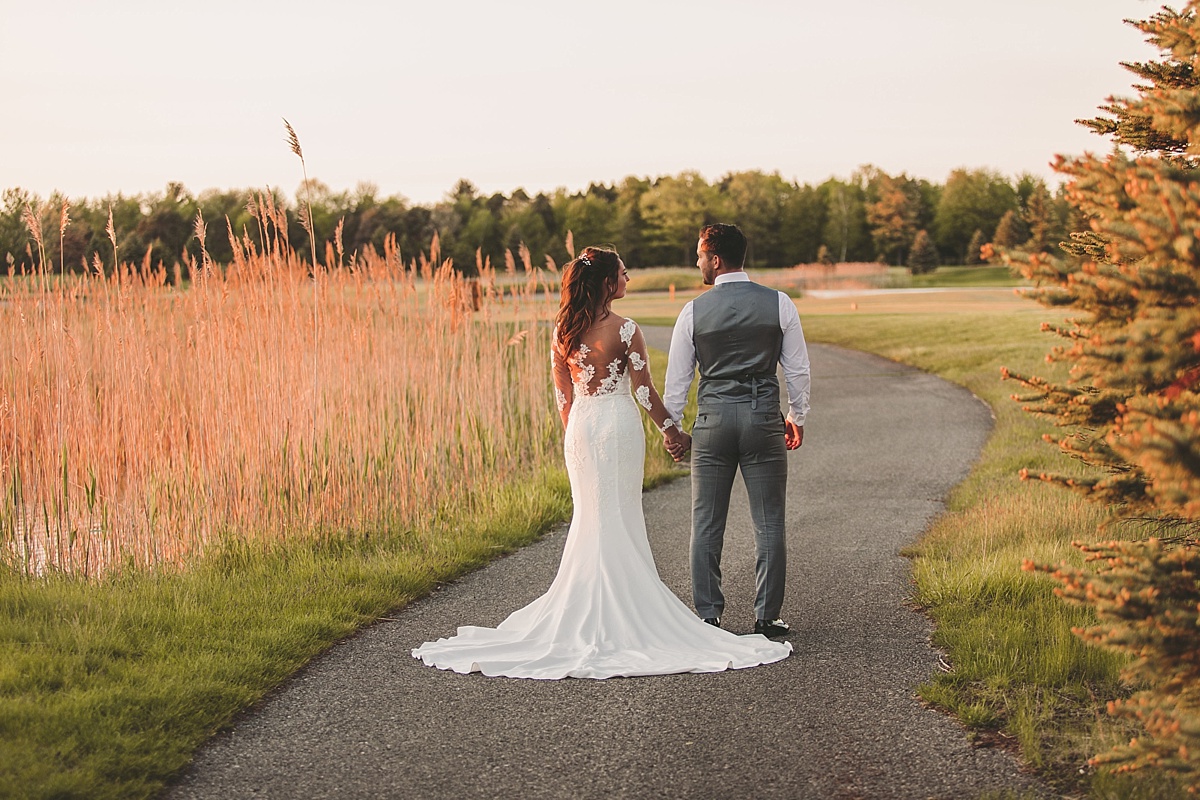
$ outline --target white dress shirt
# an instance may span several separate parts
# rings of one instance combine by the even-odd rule
[[[794,303],[785,293],[779,291],[779,316],[783,339],[779,363],[782,367],[788,394],[788,420],[799,426],[803,426],[808,412],[811,379],[809,357],[798,313]],[[681,311],[674,327],[671,341],[663,400],[672,419],[681,420],[687,397],[697,366],[693,334],[693,303],[689,301]],[[751,280],[743,270],[716,276],[714,285]]]

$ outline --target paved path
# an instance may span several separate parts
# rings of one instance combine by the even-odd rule
[[[561,798],[968,798],[987,790],[1037,788],[1009,756],[994,749],[972,749],[957,722],[920,704],[913,689],[937,668],[928,621],[908,607],[910,564],[899,555],[943,508],[942,498],[969,471],[992,424],[989,410],[969,393],[934,377],[850,350],[813,346],[814,408],[803,447],[791,455],[788,586],[783,615],[793,626],[794,655],[774,665],[724,673],[607,680],[535,681],[464,676],[425,667],[409,656],[410,648],[467,624],[492,625],[542,593],[552,580],[564,541],[564,529],[463,579],[328,651],[197,755],[192,767],[168,793],[169,798],[482,797]],[[682,479],[644,496],[652,545],[663,580],[681,597],[690,598],[687,560],[689,483]],[[753,624],[753,547],[744,492],[736,486],[724,559],[727,590],[726,627],[747,633]],[[647,330],[652,345],[666,349],[666,331]]]

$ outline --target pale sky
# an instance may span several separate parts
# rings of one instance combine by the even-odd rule
[[[364,181],[418,203],[438,201],[462,177],[486,193],[545,190],[697,170],[711,182],[727,172],[756,169],[814,185],[868,163],[941,183],[954,167],[990,167],[1010,176],[1026,171],[1049,177],[1053,154],[1108,150],[1106,142],[1074,124],[1112,94],[1129,94],[1132,77],[1117,62],[1158,57],[1122,19],[1150,17],[1162,4],[1140,0],[746,0],[739,2],[632,0],[471,2],[310,2],[114,0],[108,3],[0,0],[0,188],[20,186],[44,197],[56,189],[72,197],[156,191],[177,180],[193,191],[274,186],[293,195],[301,180],[300,164],[284,142],[283,116],[297,129],[311,176],[340,192]]]

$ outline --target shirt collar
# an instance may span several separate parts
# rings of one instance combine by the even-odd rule
[[[726,273],[716,276],[714,282],[714,286],[725,283],[740,282],[750,282],[749,276],[743,270],[741,271]]]

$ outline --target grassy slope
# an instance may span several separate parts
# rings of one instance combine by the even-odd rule
[[[185,572],[136,573],[95,583],[59,577],[33,581],[0,571],[0,797],[122,798],[153,797],[205,739],[331,644],[437,586],[532,540],[570,515],[570,495],[564,469],[557,465],[538,475],[515,476],[512,486],[426,531],[387,531],[370,540],[286,544],[268,551],[233,546]],[[679,474],[660,447],[647,447],[647,486]],[[651,357],[658,386],[665,370],[666,354]]]
[[[0,587],[0,796],[61,797],[153,797],[166,778],[187,763],[192,750],[231,718],[332,643],[393,608],[428,592],[436,585],[536,537],[567,514],[570,500],[562,473],[555,473],[489,500],[487,523],[447,522],[442,530],[408,534],[391,532],[371,541],[282,546],[271,552],[236,550],[213,557],[184,574],[137,574],[93,583],[59,578],[36,582],[4,575]]]
[[[1070,541],[1110,538],[1121,531],[1097,532],[1101,512],[1075,495],[1041,484],[1020,481],[1017,474],[1022,467],[1066,473],[1079,468],[1039,439],[1053,428],[1025,414],[1008,396],[1018,388],[999,379],[1001,365],[1026,373],[1048,374],[1043,355],[1053,342],[1036,327],[1047,314],[1026,301],[989,313],[956,313],[951,301],[941,314],[803,315],[808,339],[872,351],[958,382],[990,404],[997,424],[972,474],[949,497],[949,509],[913,549],[916,599],[936,620],[935,642],[947,652],[951,671],[936,676],[920,690],[925,699],[951,711],[986,740],[1018,746],[1023,757],[1059,788],[1100,797],[1175,797],[1166,783],[1091,773],[1085,759],[1131,733],[1105,714],[1105,700],[1126,691],[1117,677],[1122,661],[1115,655],[1083,645],[1070,629],[1091,623],[1091,613],[1064,604],[1054,593],[1050,578],[1021,570],[1025,559],[1040,563],[1081,562]]]
[[[1040,438],[1055,429],[1023,412],[1009,396],[1020,388],[1000,380],[1000,367],[1050,377],[1043,355],[1056,342],[1038,329],[1050,313],[1011,292],[969,286],[939,294],[883,295],[825,300],[807,297],[798,302],[807,339],[874,352],[963,385],[991,406],[997,423],[974,470],[948,499],[948,510],[912,549],[915,598],[936,622],[935,643],[946,652],[950,668],[921,687],[922,697],[958,716],[981,741],[1020,749],[1022,757],[1058,788],[1099,798],[1170,798],[1178,795],[1168,784],[1141,776],[1135,780],[1090,772],[1086,759],[1132,733],[1105,713],[1106,700],[1128,690],[1119,681],[1121,658],[1083,645],[1070,629],[1092,622],[1089,612],[1064,604],[1054,593],[1051,578],[1022,570],[1023,561],[1081,563],[1071,540],[1090,541],[1120,535],[1118,528],[1098,534],[1101,512],[1075,495],[1050,486],[1018,480],[1021,468],[1067,473],[1080,469]],[[639,322],[669,325],[687,297],[681,296],[672,304],[639,300]]]

